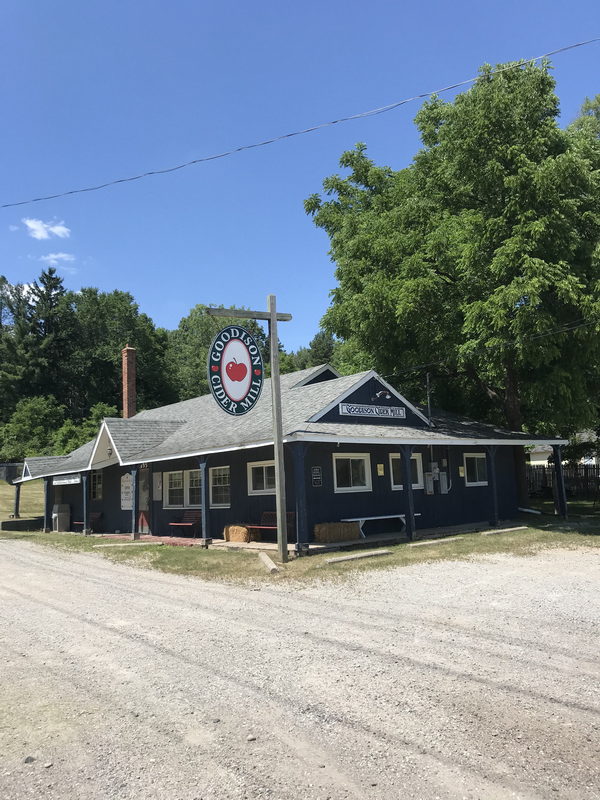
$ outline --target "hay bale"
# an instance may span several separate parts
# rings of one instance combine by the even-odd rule
[[[335,523],[324,523],[316,524],[314,528],[314,538],[315,542],[328,543],[355,540],[360,538],[360,530],[358,522],[337,522]]]
[[[246,543],[251,540],[248,528],[242,525],[233,524],[225,526],[223,533],[225,541],[238,542],[242,542]]]

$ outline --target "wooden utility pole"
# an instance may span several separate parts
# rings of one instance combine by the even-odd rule
[[[279,346],[277,328],[277,321],[289,321],[293,318],[291,314],[276,312],[276,295],[269,295],[267,299],[267,312],[239,309],[207,308],[206,313],[212,316],[261,320],[267,321],[269,330],[272,398],[272,410],[275,474],[276,511],[277,525],[277,539],[279,560],[287,563],[288,557],[287,525],[283,439],[283,428],[279,369]]]

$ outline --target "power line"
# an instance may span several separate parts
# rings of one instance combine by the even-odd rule
[[[277,142],[340,124],[385,113],[411,102],[443,93],[475,82],[479,75],[429,92],[424,92],[384,106],[326,122],[250,144],[240,146],[220,153],[195,159],[167,168],[150,170],[139,174],[106,182],[91,186],[33,198],[22,201],[1,204],[0,208],[10,208],[88,192],[92,192],[120,184],[136,181],[153,176],[171,173],[195,165],[227,157],[245,151],[273,144]],[[600,36],[592,39],[568,45],[548,52],[536,57],[521,61],[490,71],[492,75],[531,64],[551,56],[600,41]]]
[[[520,341],[535,341],[543,338],[573,331],[597,323],[594,321],[586,321],[581,319],[569,322],[543,333],[525,337]],[[381,376],[388,379],[399,377],[407,373],[427,369],[431,367],[447,365],[450,359],[445,359],[417,365],[400,370],[393,374]],[[512,344],[510,341],[496,343],[485,348],[488,350],[497,349]],[[464,374],[464,371],[458,370],[459,373]]]

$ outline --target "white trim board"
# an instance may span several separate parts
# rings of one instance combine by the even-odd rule
[[[507,446],[528,446],[533,444],[556,445],[567,445],[569,440],[547,440],[539,441],[529,440],[483,439],[468,438],[462,439],[448,437],[447,439],[441,438],[420,438],[416,436],[409,439],[404,438],[360,437],[341,436],[333,434],[316,434],[297,432],[283,441],[307,441],[329,443],[352,444],[371,444],[397,447],[402,445],[421,446],[486,446],[490,445]]]

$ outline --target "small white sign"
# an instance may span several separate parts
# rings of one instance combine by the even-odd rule
[[[132,477],[130,473],[127,473],[121,476],[121,510],[132,510],[133,504]]]
[[[53,478],[52,482],[54,486],[64,485],[79,484],[81,480],[80,473],[75,475],[71,475],[57,476]]]
[[[339,414],[344,415],[358,417],[391,418],[403,419],[406,418],[406,408],[398,406],[378,406],[344,403],[339,403]]]

